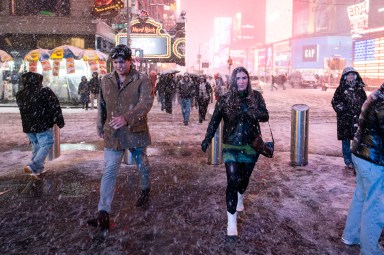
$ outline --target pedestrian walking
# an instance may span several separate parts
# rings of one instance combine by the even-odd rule
[[[181,103],[181,109],[183,117],[183,121],[184,125],[188,125],[189,123],[190,115],[192,104],[192,100],[195,94],[195,86],[188,73],[184,73],[183,79],[179,82],[178,87],[179,94]]]
[[[155,93],[157,78],[157,72],[155,70],[151,70],[150,72],[150,76],[151,86],[152,86],[151,89],[151,93],[154,97]]]
[[[352,67],[347,67],[343,70],[339,85],[335,91],[332,101],[332,106],[337,115],[337,138],[342,141],[342,150],[345,166],[350,169],[353,169],[352,159],[350,146],[358,125],[358,120],[361,110],[362,105],[367,98],[364,88],[365,84],[357,71]]]
[[[82,104],[82,109],[88,110],[89,98],[89,85],[86,77],[84,76],[82,76],[81,79],[81,81],[78,87],[78,95],[80,95],[80,100]]]
[[[176,82],[174,78],[174,74],[173,74],[170,73],[166,75],[164,82],[164,103],[165,111],[170,114],[172,114],[173,97],[176,90]]]
[[[278,90],[278,86],[276,84],[277,79],[273,74],[271,77],[271,90],[272,92],[275,87],[276,91]]]
[[[243,67],[238,67],[233,70],[230,81],[230,88],[228,92],[220,98],[216,105],[204,139],[201,145],[203,151],[206,151],[221,121],[224,120],[223,135],[223,157],[225,165],[227,177],[226,199],[228,223],[227,224],[227,236],[238,236],[237,225],[237,212],[244,211],[243,197],[249,183],[249,179],[256,163],[258,159],[259,155],[250,145],[260,132],[259,122],[265,122],[269,120],[269,116],[264,99],[258,91],[252,91],[248,71]]]
[[[98,97],[100,85],[100,81],[97,72],[93,72],[92,77],[89,82],[90,100],[90,105],[92,111],[94,108],[94,100],[96,99],[97,101],[96,106],[98,102],[97,97],[98,99]]]
[[[222,96],[225,89],[225,85],[223,80],[220,74],[218,73],[214,75],[215,81],[215,85],[214,90],[215,100],[217,100]]]
[[[129,150],[134,158],[140,174],[140,195],[135,205],[139,207],[145,206],[148,203],[150,190],[149,169],[149,164],[146,153],[146,147],[152,144],[147,121],[147,115],[151,108],[153,103],[151,84],[148,77],[131,68],[132,52],[126,45],[118,45],[112,49],[110,56],[115,71],[104,76],[101,82],[98,108],[97,129],[98,135],[104,139],[104,169],[100,187],[100,197],[98,205],[98,214],[96,218],[88,221],[88,224],[97,227],[103,230],[109,230],[109,216],[111,209],[111,205],[115,190],[117,176],[125,150]]]
[[[359,119],[359,126],[352,143],[352,160],[356,170],[356,185],[342,237],[342,241],[348,245],[360,244],[360,255],[384,254],[383,250],[378,243],[384,223],[384,185],[383,187],[384,179],[384,82],[380,88],[370,94],[370,95],[363,105]]]
[[[53,131],[52,129],[55,123],[59,128],[63,128],[65,124],[60,105],[59,100],[51,89],[42,85],[43,76],[37,73],[27,72],[21,76],[23,88],[16,95],[16,100],[21,116],[23,131],[27,136],[32,146],[32,155],[31,162],[24,166],[24,172],[30,174],[33,178],[38,179],[40,174],[44,173],[44,163],[54,142],[53,137]]]
[[[165,75],[161,75],[159,78],[159,80],[156,85],[155,91],[155,95],[159,96],[158,97],[158,102],[160,102],[161,106],[161,111],[164,111],[165,107],[165,85],[166,87],[165,79]]]
[[[199,123],[202,123],[205,119],[205,118],[207,111],[208,105],[210,101],[212,94],[212,89],[210,85],[206,80],[205,76],[201,74],[200,79],[196,89],[196,100],[198,105],[199,119]]]

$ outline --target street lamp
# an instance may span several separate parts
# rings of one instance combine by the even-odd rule
[[[201,45],[205,45],[208,43],[200,43],[199,46],[199,50],[197,56],[198,67],[199,65],[198,70],[200,74],[201,72],[201,60],[202,56],[201,51]]]

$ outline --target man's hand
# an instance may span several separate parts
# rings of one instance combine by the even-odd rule
[[[112,117],[112,119],[109,123],[109,124],[112,128],[117,129],[121,128],[122,126],[126,126],[128,124],[124,117],[122,116],[118,116],[116,117]]]

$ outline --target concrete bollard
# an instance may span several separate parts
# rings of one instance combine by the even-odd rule
[[[303,166],[308,164],[308,118],[309,106],[304,104],[297,104],[292,106],[291,113],[291,136],[290,157],[292,166]]]
[[[208,164],[214,165],[218,165],[223,164],[222,148],[223,140],[223,121],[221,121],[217,129],[213,138],[212,139],[210,147],[207,149],[209,150],[208,157]]]
[[[52,129],[53,133],[53,137],[54,143],[47,157],[48,161],[51,161],[59,157],[60,155],[60,129],[55,123]]]

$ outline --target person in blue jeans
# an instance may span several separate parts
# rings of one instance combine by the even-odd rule
[[[153,104],[154,96],[153,96],[151,83],[148,77],[131,68],[132,52],[126,45],[119,45],[112,49],[110,56],[115,71],[104,76],[100,84],[97,126],[97,130],[99,137],[104,139],[104,169],[100,187],[100,197],[98,205],[98,214],[96,218],[86,221],[89,225],[97,227],[101,230],[109,230],[109,216],[111,209],[111,205],[115,191],[116,181],[117,176],[125,150],[130,150],[140,173],[140,194],[135,206],[142,207],[148,203],[150,190],[149,171],[149,164],[146,153],[146,147],[152,144],[147,121],[147,115]]]
[[[332,101],[332,106],[336,113],[337,117],[337,138],[342,141],[342,151],[344,162],[347,168],[353,169],[352,159],[350,147],[350,142],[353,138],[354,134],[357,130],[358,120],[361,110],[362,105],[367,98],[364,88],[365,84],[357,71],[352,67],[346,67],[342,73],[339,85],[336,89]]]
[[[181,108],[183,117],[183,121],[184,125],[188,125],[189,123],[190,115],[192,104],[192,100],[195,94],[195,86],[194,82],[190,78],[188,73],[185,73],[182,80],[179,82],[178,89],[181,102]]]
[[[51,89],[42,85],[43,76],[37,73],[27,72],[21,76],[23,88],[16,95],[16,101],[19,108],[22,122],[23,132],[26,133],[29,140],[32,146],[32,155],[31,162],[24,166],[24,172],[30,174],[33,178],[38,179],[40,175],[44,172],[44,163],[47,156],[54,143],[52,127],[57,124],[59,128],[63,128],[65,124],[60,105],[59,100]]]
[[[384,82],[380,88],[372,93],[364,103],[361,114],[359,118],[359,126],[352,143],[352,160],[356,170],[356,185],[346,222],[346,225],[342,237],[342,241],[348,245],[360,245],[360,255],[382,255],[384,253],[378,242],[381,235],[384,222]]]

